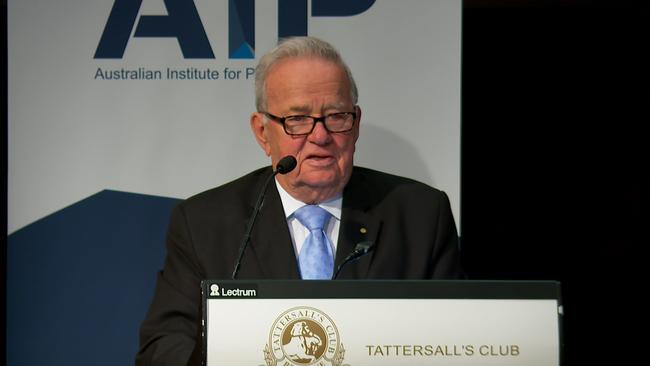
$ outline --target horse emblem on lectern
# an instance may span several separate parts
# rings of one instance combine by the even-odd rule
[[[324,347],[324,344],[321,337],[312,331],[306,321],[297,321],[290,325],[290,333],[291,337],[288,343],[283,344],[284,351],[291,360],[300,363],[308,364],[314,362],[317,358],[317,352],[321,354]]]
[[[267,366],[274,366],[281,362],[284,365],[302,366],[319,365],[341,366],[345,351],[339,339],[338,330],[329,316],[317,309],[309,307],[298,307],[287,310],[276,319],[271,328],[269,336],[269,341],[264,350],[265,359]]]

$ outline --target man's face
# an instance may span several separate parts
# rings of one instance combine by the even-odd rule
[[[293,136],[286,134],[281,124],[270,119],[265,121],[265,116],[260,113],[254,113],[251,118],[251,126],[259,144],[271,159],[274,166],[283,156],[292,155],[297,159],[297,166],[291,173],[278,176],[278,182],[294,197],[308,203],[319,202],[333,197],[341,193],[351,174],[356,140],[359,132],[360,109],[352,103],[349,83],[344,69],[332,62],[313,57],[301,57],[282,60],[272,67],[266,79],[267,113],[281,117],[296,115],[322,116],[338,112],[357,112],[357,118],[353,130],[342,133],[329,133],[321,123],[317,123],[312,132],[305,136]]]

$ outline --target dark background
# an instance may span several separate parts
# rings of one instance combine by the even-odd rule
[[[648,220],[642,213],[647,204],[648,182],[642,180],[648,169],[644,127],[648,122],[648,60],[644,55],[650,47],[648,5],[634,6],[626,2],[564,1],[478,1],[465,1],[463,16],[462,97],[462,245],[464,266],[471,279],[546,279],[562,281],[564,312],[565,365],[599,364],[624,366],[642,355],[635,329],[640,328],[643,311],[640,303],[645,288],[636,284],[644,246],[650,243],[643,226]]]
[[[0,159],[0,167],[2,176],[2,180],[0,184],[0,198],[2,206],[6,208],[0,212],[0,234],[2,242],[2,249],[0,249],[0,295],[2,299],[0,306],[1,315],[0,316],[0,352],[0,363],[5,363],[6,335],[6,250],[7,226],[7,156],[7,123],[8,119],[7,108],[7,56],[7,4],[6,0],[1,0],[2,6],[1,15],[3,22],[0,32],[2,45],[0,49],[1,54],[0,57],[3,61],[4,70],[2,73],[2,83],[3,87],[2,92],[2,118],[3,122],[0,128],[0,139],[2,159]]]
[[[593,363],[625,365],[643,355],[638,330],[644,331],[642,298],[647,287],[638,282],[644,246],[650,243],[643,225],[648,221],[642,210],[646,207],[649,183],[643,179],[648,167],[643,125],[648,123],[648,60],[644,55],[650,43],[647,36],[650,22],[648,6],[616,1],[527,1],[465,0],[463,13],[462,110],[462,243],[464,267],[471,279],[537,279],[562,281],[564,309],[564,366]],[[3,74],[3,124],[0,139],[3,146],[2,173],[2,202],[7,203],[7,96],[6,70]],[[6,248],[0,251],[0,281],[4,298],[6,287]],[[2,1],[2,53],[6,61],[6,1]],[[5,331],[0,334],[0,350],[4,361]],[[2,239],[6,238],[6,213],[4,209],[0,218],[4,222]],[[0,316],[1,326],[5,330],[5,316]],[[5,300],[0,309],[5,314]]]

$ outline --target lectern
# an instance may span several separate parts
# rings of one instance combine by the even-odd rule
[[[204,364],[208,366],[227,365],[283,366],[450,365],[493,365],[558,366],[561,358],[561,319],[560,284],[556,282],[482,281],[258,281],[237,281],[216,280],[203,282],[203,318]]]

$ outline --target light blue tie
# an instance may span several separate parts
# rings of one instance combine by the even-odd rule
[[[333,272],[333,258],[332,247],[323,229],[330,217],[330,213],[317,205],[305,205],[293,213],[295,218],[310,231],[304,242],[300,252],[298,260],[302,279],[331,279]]]

